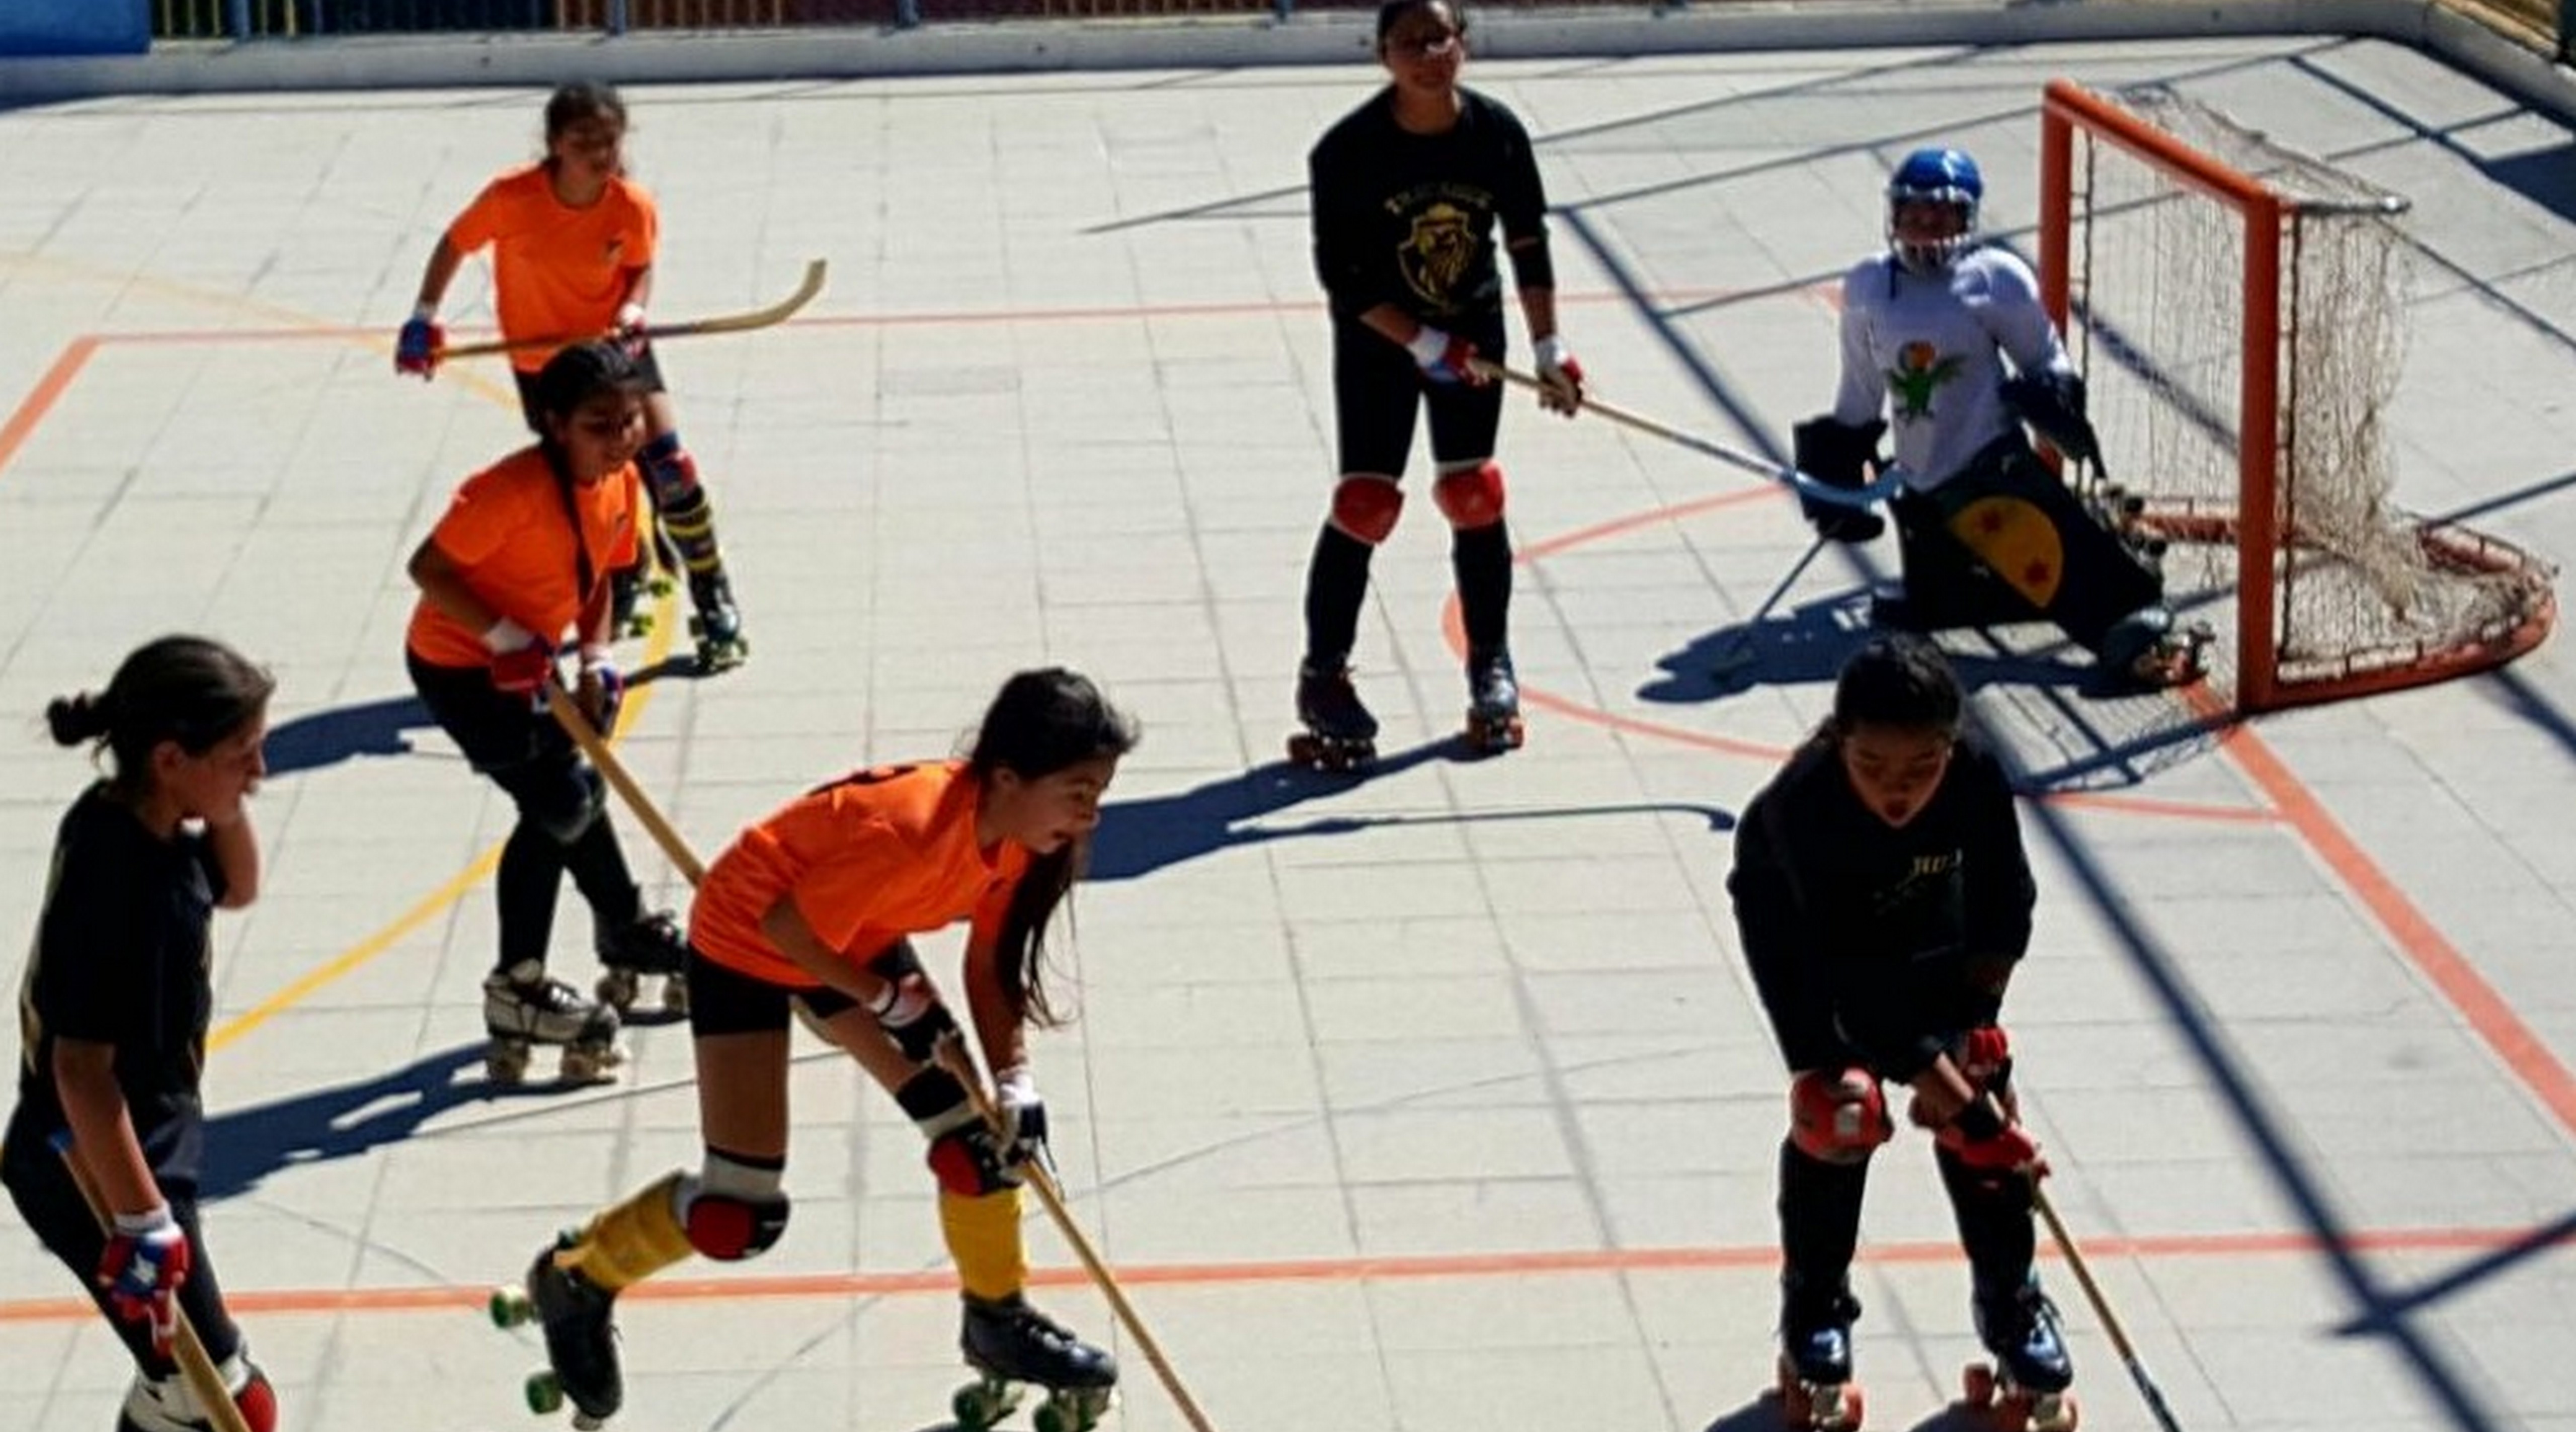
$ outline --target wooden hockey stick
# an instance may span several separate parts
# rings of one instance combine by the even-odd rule
[[[1195,1432],[1216,1432],[1088,1239],[1074,1222],[1049,1171],[1033,1161],[1022,1165],[1025,1183],[1036,1191],[1058,1229]],[[596,729],[558,682],[547,681],[544,691],[549,710],[694,888],[704,880],[704,866],[600,737]],[[980,1116],[1005,1138],[1011,1131],[963,1044],[952,1036],[942,1044],[937,1057],[967,1090]]]
[[[809,260],[798,288],[782,300],[761,309],[647,327],[647,341],[745,332],[775,325],[796,314],[818,295],[824,284],[828,263],[820,258]],[[573,333],[448,345],[434,355],[437,362],[532,349],[555,348],[590,339],[615,336],[607,333]]]
[[[1024,1183],[1035,1192],[1057,1229],[1111,1307],[1114,1316],[1136,1344],[1188,1424],[1197,1432],[1215,1432],[1212,1424],[1184,1384],[1159,1343],[1141,1319],[1116,1278],[1073,1219],[1050,1168],[1040,1159],[1029,1159],[1018,1165]],[[1010,1139],[1016,1132],[1006,1112],[997,1103],[960,1039],[952,1033],[942,1040],[935,1058],[964,1085],[979,1114],[1001,1139]]]
[[[2036,1178],[2030,1183],[2034,1208],[2043,1220],[2096,1315],[2162,1432],[2182,1432],[2158,1385],[2149,1374],[2077,1246]]]
[[[1891,465],[1872,483],[1857,489],[1831,485],[1800,471],[1587,395],[1580,404],[1580,412],[1596,414],[1614,423],[1667,440],[1745,471],[1784,485],[1802,497],[1831,506],[1858,509],[1871,508],[1895,495],[1902,483],[1902,473]],[[1478,359],[1472,361],[1478,373],[1536,391],[1545,391],[1547,385],[1538,377]]]
[[[252,1432],[187,1314],[173,1302],[174,1327],[173,1355],[191,1395],[218,1432]],[[58,1154],[103,1234],[114,1236],[113,1215],[83,1162],[74,1150],[67,1131],[55,1139]]]

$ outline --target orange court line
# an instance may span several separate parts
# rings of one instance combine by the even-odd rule
[[[0,471],[4,469],[78,376],[100,344],[97,335],[87,335],[70,341],[5,423],[0,425]]]
[[[1463,1280],[1583,1274],[1718,1271],[1768,1272],[1778,1265],[1777,1247],[1757,1245],[1479,1253],[1132,1265],[1112,1268],[1120,1286],[1233,1287],[1270,1283]],[[2531,1229],[2417,1228],[2361,1231],[2334,1241],[2286,1231],[2085,1238],[2082,1245],[2089,1264],[2116,1259],[2303,1257],[2331,1246],[2346,1252],[2408,1254],[2487,1252],[2528,1245]],[[954,1292],[955,1273],[945,1268],[924,1271],[821,1273],[715,1278],[668,1278],[641,1283],[621,1293],[620,1301],[722,1302],[755,1299],[870,1297]],[[317,1290],[226,1290],[226,1304],[239,1314],[399,1313],[480,1306],[491,1291],[487,1284]],[[1858,1255],[1863,1264],[1933,1265],[1964,1261],[1954,1240],[1870,1243]],[[78,1321],[96,1317],[96,1307],[84,1298],[0,1301],[0,1324]],[[1069,1266],[1031,1270],[1037,1287],[1081,1287],[1091,1281],[1085,1269]],[[2548,1246],[2576,1246],[2576,1233],[2550,1239]],[[2053,1245],[2043,1245],[2043,1259],[2063,1257]]]

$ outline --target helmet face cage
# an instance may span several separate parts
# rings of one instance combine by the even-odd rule
[[[1957,149],[1923,149],[1910,154],[1896,169],[1888,185],[1888,236],[1891,252],[1908,271],[1927,274],[1943,271],[1976,242],[1977,213],[1983,190],[1982,177],[1972,157]],[[1955,233],[1935,240],[1909,241],[1898,236],[1898,212],[1904,204],[1927,202],[1949,205],[1959,214]]]

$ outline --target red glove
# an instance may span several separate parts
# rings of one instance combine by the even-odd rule
[[[2000,1073],[2010,1057],[2009,1041],[2004,1030],[1998,1025],[1984,1025],[1970,1029],[1962,1036],[1952,1056],[1962,1074],[1974,1088],[1982,1090]]]
[[[1939,1142],[1950,1149],[1969,1168],[1990,1172],[2023,1174],[2035,1181],[2049,1172],[2035,1139],[2019,1123],[2008,1121],[1991,1100],[1980,1098],[1937,1135]]]
[[[557,676],[554,651],[542,641],[495,655],[491,667],[491,677],[496,688],[505,693],[532,697],[541,691],[547,682]]]
[[[1424,324],[1406,345],[1425,377],[1436,383],[1483,386],[1491,380],[1476,368],[1477,350],[1472,342]]]
[[[426,380],[432,377],[446,342],[443,328],[424,312],[407,320],[399,331],[395,357],[395,368],[398,374],[418,376]]]
[[[96,1276],[97,1284],[107,1291],[114,1313],[123,1320],[148,1322],[157,1354],[169,1355],[177,1324],[176,1292],[191,1270],[191,1250],[184,1231],[164,1204],[142,1215],[117,1215],[114,1233],[103,1252]]]

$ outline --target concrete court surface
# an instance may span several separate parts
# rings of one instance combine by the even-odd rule
[[[756,652],[735,674],[642,687],[619,750],[703,854],[783,798],[859,762],[945,754],[1012,668],[1061,661],[1094,673],[1150,727],[1121,777],[1065,963],[1082,1018],[1037,1046],[1071,1205],[1213,1423],[1232,1432],[1527,1426],[1618,1432],[1768,1427],[1780,1076],[1722,891],[1734,814],[1815,720],[1887,545],[1821,560],[1756,636],[1749,687],[1705,674],[1806,539],[1793,507],[1725,466],[1599,421],[1506,417],[1531,741],[1507,759],[1464,761],[1442,526],[1423,500],[1382,554],[1357,661],[1386,726],[1383,769],[1365,782],[1283,772],[1303,564],[1332,477],[1326,347],[1306,250],[1303,151],[1375,83],[1357,66],[638,88],[632,156],[667,219],[658,313],[679,317],[759,305],[827,257],[830,287],[786,327],[667,351],[684,427],[712,483]],[[54,820],[86,776],[35,717],[164,629],[219,632],[280,676],[263,902],[219,924],[208,1226],[224,1277],[295,1429],[509,1429],[536,1342],[486,1326],[479,1305],[559,1225],[697,1155],[685,1032],[641,1026],[620,1085],[497,1091],[481,1079],[477,988],[493,943],[488,871],[510,815],[411,704],[398,652],[412,593],[399,567],[458,479],[520,440],[496,366],[395,382],[388,349],[434,234],[486,177],[536,151],[537,92],[446,91],[86,101],[0,113],[0,710],[0,930],[30,930]],[[1981,715],[2025,760],[2043,910],[2008,1012],[2058,1203],[2184,1429],[2576,1428],[2576,995],[2566,941],[2576,854],[2563,835],[2576,681],[2563,637],[2499,674],[2102,757],[2086,704],[2025,669],[1970,664]],[[1989,230],[2028,247],[2042,82],[2163,80],[2412,197],[2423,272],[2397,420],[2406,505],[2453,514],[2556,560],[2576,552],[2564,434],[2576,363],[2569,131],[2423,56],[2382,42],[2307,38],[1511,62],[1470,67],[1540,137],[1569,334],[1602,395],[1738,445],[1771,445],[1830,395],[1833,320],[1821,286],[1879,239],[1885,171],[1918,142],[1962,143],[1986,164]],[[914,1134],[835,1057],[807,1045],[797,1070],[792,1228],[757,1265],[679,1268],[623,1305],[631,1429],[917,1429],[945,1421],[956,1322]],[[1865,1227],[1859,1355],[1874,1428],[1940,1427],[1971,1344],[1965,1282],[1923,1139],[1882,1156]],[[12,1214],[0,1242],[0,1427],[106,1429],[128,1368]],[[1126,1360],[1122,1430],[1186,1424],[1034,1205],[1041,1300]],[[2153,1426],[2099,1322],[2052,1255],[2092,1429]],[[558,968],[587,982],[586,924],[566,901]],[[630,847],[657,899],[686,896],[630,820]],[[450,298],[459,335],[489,320],[478,268]],[[633,664],[668,655],[677,607]]]

